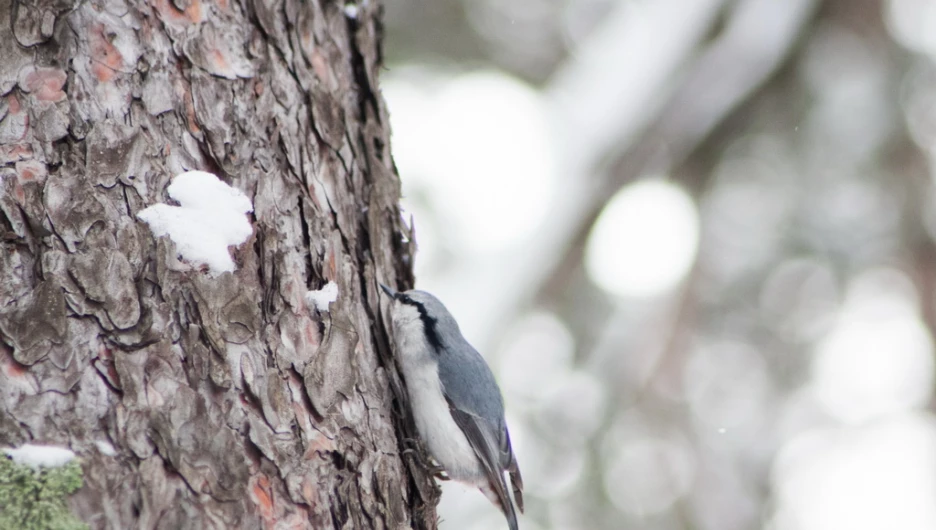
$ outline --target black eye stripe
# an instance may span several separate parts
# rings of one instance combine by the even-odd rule
[[[398,294],[397,297],[401,302],[416,308],[423,323],[427,340],[432,348],[438,353],[442,351],[440,339],[437,330],[437,320],[429,316],[424,305],[405,294]]]

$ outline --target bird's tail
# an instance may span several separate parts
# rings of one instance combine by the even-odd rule
[[[513,503],[509,499],[505,499],[505,502],[501,504],[506,504],[506,509],[504,512],[507,519],[508,525],[510,530],[518,530],[518,526],[517,517]]]
[[[505,482],[501,476],[498,484],[489,483],[479,488],[491,502],[500,508],[506,517],[508,524],[510,530],[518,530],[518,525],[516,511],[507,491],[507,487]]]
[[[520,512],[524,513],[524,508],[522,492],[523,486],[522,478],[518,467],[515,466],[508,469],[514,500]]]
[[[509,433],[505,427],[504,433],[506,450],[502,449],[502,456],[506,456],[506,461],[504,467],[509,474],[514,500],[520,512],[524,513],[524,506],[522,493],[523,487],[523,482],[518,463],[515,455],[512,449]]]

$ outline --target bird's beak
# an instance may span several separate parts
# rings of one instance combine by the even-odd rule
[[[381,283],[379,283],[380,286],[385,293],[392,298],[396,298],[397,294],[396,292],[387,286]]]

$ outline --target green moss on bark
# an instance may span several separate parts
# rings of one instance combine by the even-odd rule
[[[82,486],[82,470],[77,461],[71,461],[63,467],[34,469],[28,466],[16,464],[10,459],[0,455],[0,529],[33,530],[86,530],[88,526],[69,513],[65,500],[67,496]]]

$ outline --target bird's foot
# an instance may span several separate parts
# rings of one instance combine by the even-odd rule
[[[441,480],[449,480],[448,476],[444,474],[445,470],[443,466],[434,464],[426,459],[423,452],[416,448],[411,448],[403,449],[402,454],[410,457],[413,462],[429,474]],[[414,440],[406,440],[408,441],[415,442]]]

